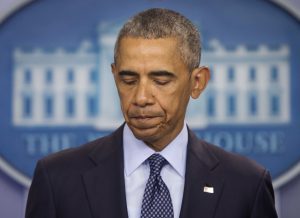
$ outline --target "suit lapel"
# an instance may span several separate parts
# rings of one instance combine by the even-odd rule
[[[193,133],[189,130],[189,141],[188,146],[186,171],[184,193],[180,216],[180,218],[184,218],[189,217],[189,218],[198,217],[212,218],[214,216],[219,199],[222,193],[223,183],[223,178],[221,178],[219,174],[216,173],[218,168],[219,162],[217,158],[208,150],[207,145],[203,142],[199,141]],[[208,189],[204,190],[205,187],[208,187]]]
[[[127,212],[124,177],[122,138],[123,126],[115,132],[101,141],[96,147],[90,155],[90,159],[93,161],[94,166],[83,174],[83,180],[85,187],[87,196],[93,216],[93,217],[118,218],[128,217]]]

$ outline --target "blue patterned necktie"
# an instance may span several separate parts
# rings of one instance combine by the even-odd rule
[[[161,170],[168,162],[159,154],[152,154],[148,159],[150,167],[150,175],[146,185],[142,203],[141,218],[173,218],[174,216],[173,208],[171,199],[169,191],[166,185],[162,179],[160,174]]]

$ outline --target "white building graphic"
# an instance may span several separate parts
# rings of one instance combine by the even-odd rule
[[[82,42],[76,51],[70,52],[58,47],[54,52],[46,52],[38,48],[30,52],[15,48],[13,59],[14,63],[13,78],[13,125],[33,127],[42,126],[91,126],[99,128],[114,128],[123,122],[116,90],[109,65],[113,62],[113,48],[118,30],[107,23],[99,26],[98,44],[94,45],[87,40]],[[227,49],[217,40],[211,40],[209,49],[204,50],[202,64],[210,66],[212,73],[211,80],[205,92],[196,100],[191,100],[188,111],[188,124],[193,127],[204,127],[209,124],[226,125],[273,124],[284,124],[290,122],[290,85],[289,46],[280,44],[277,48],[270,48],[265,45],[259,45],[254,49],[249,49],[244,45],[240,45],[233,49]]]

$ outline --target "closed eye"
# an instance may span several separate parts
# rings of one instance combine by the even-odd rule
[[[174,73],[166,71],[154,71],[150,73],[150,75],[153,79],[153,80],[157,85],[161,85],[161,86],[169,84],[172,80],[176,77]]]
[[[137,81],[138,74],[136,72],[128,71],[122,71],[118,73],[121,83],[122,82],[127,85],[134,85]]]
[[[158,85],[168,85],[166,84],[170,83],[171,80],[166,80],[158,79],[154,79],[154,82]]]
[[[127,85],[134,85],[137,81],[137,79],[133,77],[128,77],[124,76],[126,77],[122,77],[120,78],[121,82],[122,82]]]

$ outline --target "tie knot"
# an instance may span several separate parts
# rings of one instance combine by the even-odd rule
[[[154,153],[156,154],[151,155],[148,159],[150,167],[150,173],[155,175],[159,175],[162,168],[167,164],[167,160],[162,156],[160,154]]]

